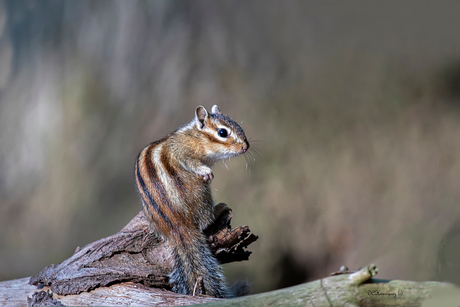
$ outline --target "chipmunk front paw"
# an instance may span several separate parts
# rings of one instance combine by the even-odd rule
[[[209,183],[213,180],[214,176],[210,167],[204,165],[200,165],[200,166],[193,168],[193,172],[201,178],[205,183]]]
[[[214,176],[212,172],[211,172],[209,173],[208,173],[202,176],[202,178],[205,183],[209,183],[213,180]]]

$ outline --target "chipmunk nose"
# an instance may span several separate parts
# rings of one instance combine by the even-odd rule
[[[247,140],[245,138],[242,148],[243,153],[247,151],[249,148],[249,144]]]

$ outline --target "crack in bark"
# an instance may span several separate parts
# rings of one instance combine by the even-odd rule
[[[321,289],[323,289],[325,295],[327,300],[328,300],[330,306],[333,307],[332,303],[329,298],[327,294],[327,292],[323,285],[323,279],[320,279],[320,285]]]

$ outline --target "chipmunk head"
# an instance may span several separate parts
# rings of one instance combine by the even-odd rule
[[[202,132],[205,137],[207,155],[209,159],[214,161],[233,157],[246,152],[249,148],[249,144],[242,128],[237,123],[227,116],[222,113],[217,105],[214,105],[209,114],[203,106],[198,106],[195,111],[195,123],[198,130]]]

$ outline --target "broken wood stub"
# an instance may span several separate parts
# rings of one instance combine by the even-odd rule
[[[223,203],[221,203],[216,206],[216,212],[218,212],[218,217],[214,223],[203,232],[207,235],[211,250],[221,264],[239,261],[249,260],[249,257],[252,252],[246,250],[247,246],[254,242],[258,239],[258,236],[251,233],[248,226],[240,226],[231,230],[230,222],[232,218],[231,209]]]
[[[161,238],[155,234],[154,230],[141,210],[120,232],[89,244],[79,249],[69,258],[58,265],[53,264],[45,268],[30,279],[29,283],[33,285],[42,285],[50,287],[52,291],[59,295],[68,295],[86,292],[101,286],[107,286],[118,283],[129,281],[142,284],[149,287],[159,287],[169,289],[168,275],[172,270],[169,251]],[[257,235],[252,234],[246,225],[231,229],[230,222],[232,217],[230,208],[221,202],[217,207],[219,214],[214,222],[205,232],[212,251],[221,263],[226,263],[247,260],[251,252],[244,249],[250,244],[258,239]]]

